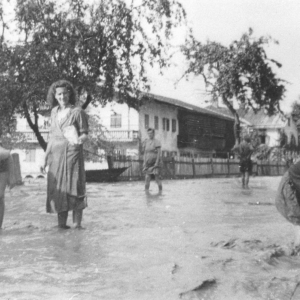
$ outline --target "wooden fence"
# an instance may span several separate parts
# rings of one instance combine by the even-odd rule
[[[171,158],[167,157],[163,159],[163,165],[161,174],[163,179],[190,178],[232,176],[236,176],[240,174],[239,169],[239,159],[205,158],[195,158],[179,157]],[[119,180],[141,180],[144,176],[142,171],[143,161],[142,159],[115,158],[113,164],[113,168],[129,167],[125,172],[120,175]],[[283,175],[287,168],[286,162],[261,161],[253,162],[253,174],[260,176],[278,176]]]

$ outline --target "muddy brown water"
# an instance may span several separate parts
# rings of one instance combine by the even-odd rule
[[[153,182],[149,196],[143,192],[143,182],[123,182],[111,184],[87,184],[88,207],[84,212],[83,226],[87,229],[80,231],[74,230],[70,214],[68,222],[72,229],[64,231],[55,228],[57,216],[45,213],[45,201],[46,185],[43,179],[30,181],[6,194],[6,214],[3,229],[0,233],[0,299],[51,299],[60,300],[107,299],[150,300],[170,299],[239,300],[266,299],[291,300],[300,299],[300,252],[292,246],[295,228],[279,215],[274,205],[274,197],[280,177],[251,178],[251,190],[242,190],[238,178],[164,181],[164,191],[159,195]]]

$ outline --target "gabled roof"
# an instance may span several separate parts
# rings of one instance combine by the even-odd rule
[[[239,114],[242,118],[246,120],[255,128],[262,128],[260,129],[267,128],[265,129],[271,128],[275,129],[284,128],[287,124],[288,121],[286,117],[279,113],[276,114],[271,116],[264,112],[264,110],[260,110],[256,113],[251,109],[247,110],[239,110]]]
[[[217,107],[214,105],[208,105],[210,106],[206,106],[205,108],[210,111],[226,116],[232,118],[234,121],[234,117],[230,110],[226,107]]]
[[[268,128],[282,128],[286,126],[287,122],[287,118],[282,115],[283,114],[278,113],[274,115],[270,116],[262,110],[259,110],[259,111],[255,113],[252,109],[240,109],[237,111],[241,122],[246,124],[255,128],[267,129]],[[217,107],[213,105],[209,105],[211,106],[205,107],[206,109],[221,113],[225,115],[232,116],[232,114],[228,108],[226,107]]]
[[[222,112],[212,110],[194,105],[184,102],[183,101],[167,97],[157,95],[150,93],[142,93],[143,97],[147,97],[149,98],[160,102],[169,104],[192,111],[208,115],[215,116],[219,118],[225,119],[229,120],[234,121],[234,117],[231,115],[227,115]]]

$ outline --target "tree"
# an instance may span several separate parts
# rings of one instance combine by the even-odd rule
[[[227,47],[215,42],[208,42],[203,44],[193,39],[181,48],[188,61],[188,68],[184,75],[185,77],[190,73],[203,76],[207,88],[215,99],[220,97],[235,117],[235,139],[240,142],[240,125],[239,116],[237,111],[232,104],[232,100],[236,99],[238,103],[251,108],[256,111],[262,108],[266,109],[270,115],[280,110],[280,102],[283,98],[285,91],[284,81],[278,77],[273,71],[272,66],[281,67],[280,63],[272,59],[268,59],[264,46],[271,42],[271,38],[262,37],[255,39],[250,28],[249,32],[242,35],[241,39],[233,42]]]
[[[107,139],[107,135],[108,133],[107,129],[103,126],[99,116],[97,115],[89,115],[89,127],[90,131],[89,134],[90,138],[85,145],[85,158],[90,161],[99,161],[112,155],[114,150],[114,144]],[[105,153],[98,153],[102,151]]]
[[[149,90],[149,83],[147,72],[147,66],[159,65],[160,70],[168,65],[170,56],[171,40],[172,34],[176,27],[183,25],[185,21],[185,12],[180,3],[175,0],[132,0],[130,4],[125,0],[99,0],[93,4],[80,0],[66,0],[64,4],[60,5],[54,0],[17,0],[16,11],[16,21],[20,35],[20,39],[17,44],[11,44],[8,40],[2,39],[1,51],[5,51],[7,59],[0,62],[5,68],[0,71],[8,76],[9,80],[15,83],[17,98],[15,111],[26,117],[29,125],[35,133],[41,146],[45,149],[46,144],[38,129],[38,121],[39,113],[45,109],[45,97],[48,88],[52,82],[63,78],[71,81],[76,88],[79,95],[86,95],[83,108],[90,103],[99,102],[103,105],[117,96],[120,101],[125,101],[133,106],[135,97],[139,90]],[[7,25],[2,19],[3,29]]]
[[[291,115],[293,120],[297,125],[297,123],[300,119],[300,103],[299,105],[300,96],[298,101],[294,101],[292,104],[292,110]]]

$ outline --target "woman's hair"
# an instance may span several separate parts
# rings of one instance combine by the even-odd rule
[[[55,97],[56,89],[56,88],[60,88],[62,87],[67,89],[69,93],[69,103],[73,105],[75,105],[77,101],[77,95],[75,90],[73,86],[69,81],[65,80],[60,80],[55,82],[50,86],[47,96],[47,101],[48,103],[51,107],[52,108],[58,105],[58,102]]]
[[[149,128],[148,127],[147,132],[153,132],[155,135],[155,130],[153,128]]]

